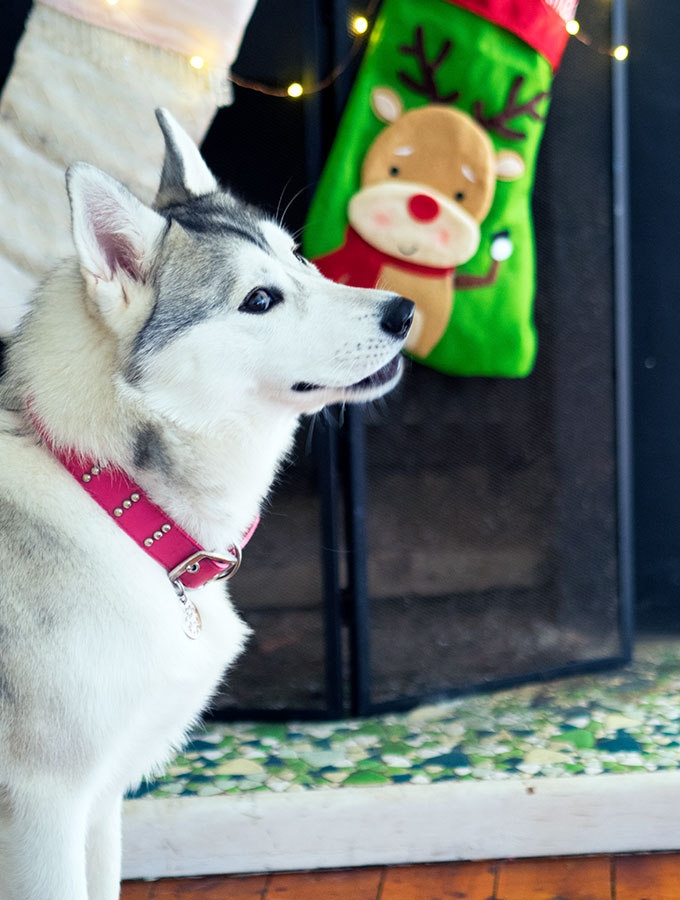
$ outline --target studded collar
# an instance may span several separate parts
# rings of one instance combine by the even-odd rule
[[[166,569],[169,578],[178,593],[182,593],[184,588],[198,588],[213,580],[226,580],[234,576],[241,564],[242,550],[251,538],[259,523],[259,515],[242,538],[239,545],[230,547],[224,556],[208,552],[150,499],[140,487],[122,470],[77,453],[72,450],[55,447],[41,423],[32,413],[30,401],[27,405],[29,415],[42,439],[54,456],[121,529],[145,552]]]

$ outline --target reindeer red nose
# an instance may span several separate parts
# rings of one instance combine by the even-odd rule
[[[439,205],[435,199],[425,194],[417,194],[410,197],[408,204],[408,209],[411,216],[418,221],[426,222],[431,221],[436,218],[439,213]]]

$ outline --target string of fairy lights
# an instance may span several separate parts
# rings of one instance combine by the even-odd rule
[[[580,23],[575,19],[571,19],[565,23],[565,29],[571,36],[575,37],[585,44],[591,46],[592,42],[588,36],[582,33]],[[605,51],[617,61],[622,61],[626,59],[629,53],[628,47],[624,44],[621,44]],[[600,52],[606,52],[601,50]]]
[[[278,97],[287,97],[295,99],[308,95],[318,93],[331,85],[349,66],[363,44],[363,39],[370,31],[371,19],[377,8],[379,0],[373,0],[363,13],[356,13],[350,18],[348,29],[354,38],[351,48],[344,59],[324,78],[305,86],[300,82],[296,81],[284,86],[271,85],[242,77],[233,72],[229,73],[230,80],[238,86]],[[584,33],[578,20],[573,18],[565,23],[565,28],[569,35],[577,39],[583,44],[593,48],[593,43],[588,34]],[[629,56],[629,48],[624,44],[620,44],[615,47],[595,47],[597,52],[607,54],[620,63]],[[203,56],[197,54],[188,58],[189,65],[196,69],[203,69],[207,64]],[[104,0],[111,6],[124,6],[125,0]]]

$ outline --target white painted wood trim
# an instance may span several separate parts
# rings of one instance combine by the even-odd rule
[[[127,800],[124,813],[124,878],[272,871],[451,860],[680,849],[680,771],[503,781],[449,782],[439,785],[395,785],[275,794],[267,792],[200,798]]]

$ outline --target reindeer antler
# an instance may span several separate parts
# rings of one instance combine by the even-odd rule
[[[422,75],[422,83],[419,83],[404,71],[398,71],[398,76],[406,86],[418,93],[424,95],[432,102],[445,103],[452,103],[459,99],[460,92],[456,91],[441,96],[435,82],[436,72],[452,49],[452,42],[448,39],[444,41],[434,61],[428,62],[424,45],[423,26],[417,26],[415,32],[414,45],[403,45],[399,48],[401,52],[415,57],[419,65]]]
[[[550,95],[550,91],[542,91],[523,103],[518,103],[518,96],[525,82],[525,76],[519,74],[512,82],[504,108],[495,115],[485,117],[483,101],[475,101],[473,105],[473,115],[476,121],[488,131],[492,131],[500,136],[510,140],[524,140],[527,134],[516,128],[510,128],[508,122],[523,114],[528,114],[534,121],[543,121],[546,117],[537,111],[536,107],[539,102]],[[400,45],[399,52],[416,57],[422,76],[422,84],[403,71],[396,73],[402,82],[413,91],[426,97],[432,102],[441,103],[455,103],[460,97],[460,91],[453,91],[447,94],[440,94],[435,79],[438,70],[451,51],[453,45],[450,39],[445,40],[433,61],[428,61],[425,48],[423,26],[416,26],[413,45]]]
[[[473,108],[473,116],[487,131],[493,131],[500,136],[512,140],[522,140],[526,137],[525,133],[517,129],[508,128],[507,122],[522,114],[528,114],[536,121],[542,121],[546,118],[536,110],[537,102],[550,95],[549,91],[540,92],[523,104],[518,104],[517,99],[525,80],[525,76],[517,75],[510,88],[504,109],[495,115],[487,117],[483,115],[483,101],[475,101]]]

